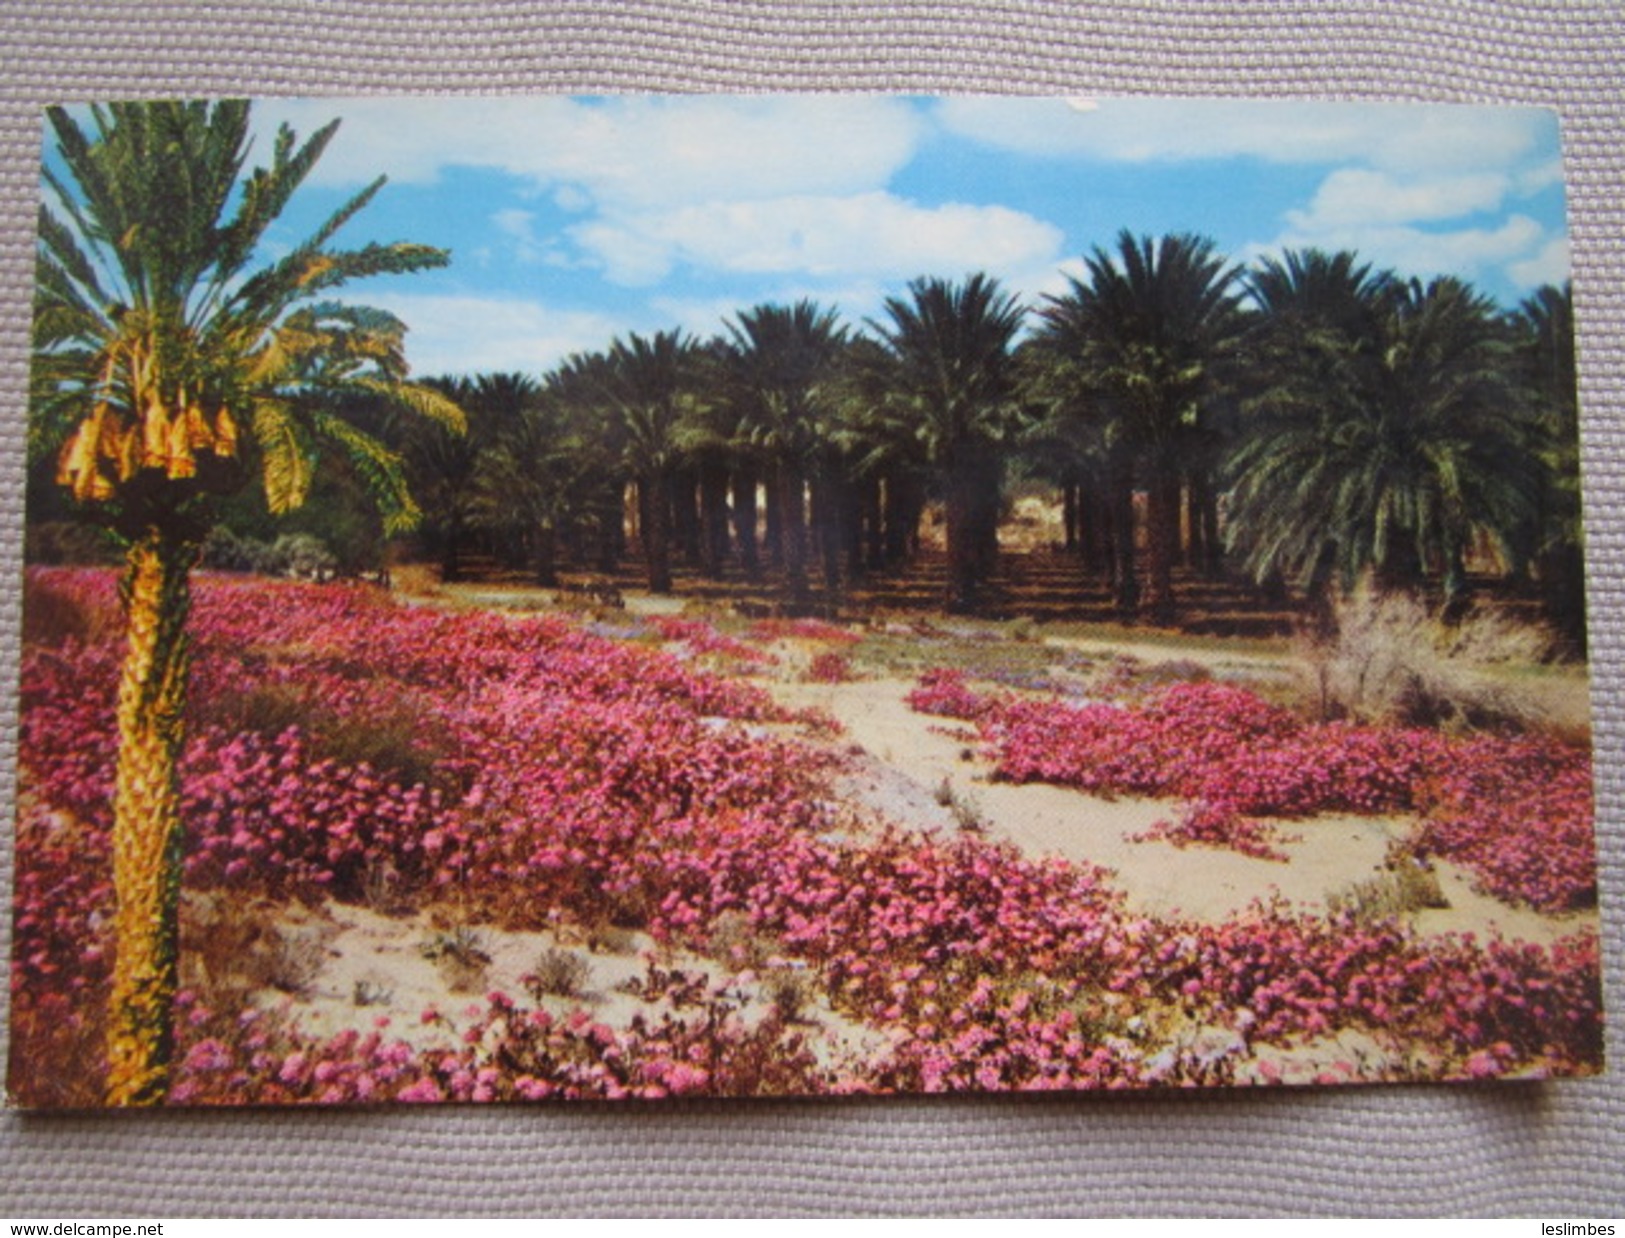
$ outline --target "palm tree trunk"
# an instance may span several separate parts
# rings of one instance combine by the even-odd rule
[[[725,464],[718,460],[707,460],[699,466],[699,483],[703,530],[704,572],[709,579],[721,579],[731,550],[730,526],[730,513],[728,509],[728,474]]]
[[[1199,507],[1199,512],[1205,556],[1203,571],[1209,579],[1218,579],[1223,575],[1225,566],[1224,547],[1219,528],[1219,513],[1217,489],[1212,470],[1203,473]]]
[[[1090,578],[1098,575],[1104,562],[1109,559],[1109,550],[1104,543],[1110,523],[1106,502],[1096,489],[1087,489],[1080,483],[1077,488],[1078,552],[1084,574]]]
[[[129,547],[123,587],[128,640],[117,699],[119,746],[115,785],[113,843],[116,955],[113,974],[107,1049],[107,1104],[117,1106],[161,1104],[167,1093],[173,1045],[172,1008],[178,973],[178,906],[183,844],[178,763],[182,747],[189,650],[185,629],[190,606],[189,575],[197,547],[153,528]]]
[[[1188,571],[1199,574],[1204,570],[1206,559],[1206,547],[1200,513],[1201,468],[1193,468],[1186,479],[1180,520],[1183,539],[1183,564]]]
[[[783,566],[783,505],[782,500],[783,490],[782,467],[776,463],[768,467],[764,489],[766,497],[765,512],[765,540],[769,565],[776,569]]]
[[[732,478],[732,490],[734,525],[734,540],[738,550],[741,567],[748,579],[755,580],[760,572],[757,537],[757,478],[755,469],[741,463],[735,467]]]
[[[638,485],[642,523],[640,530],[647,571],[648,587],[653,594],[669,594],[672,589],[670,562],[671,518],[671,501],[669,479],[663,473],[644,474]]]
[[[598,502],[595,506],[598,538],[596,569],[603,574],[612,575],[619,571],[621,558],[625,551],[628,518],[625,480],[616,478],[605,486]]]
[[[556,568],[557,550],[556,527],[550,519],[539,523],[533,532],[534,540],[533,555],[534,579],[537,586],[552,587],[558,584]]]
[[[463,534],[460,517],[454,514],[448,520],[443,535],[441,578],[444,583],[454,583],[462,580],[462,560],[461,555]]]
[[[1147,510],[1149,560],[1147,598],[1148,612],[1153,623],[1168,626],[1175,621],[1177,610],[1172,581],[1172,571],[1179,544],[1180,486],[1178,472],[1164,465],[1157,469],[1149,484]]]
[[[862,488],[863,522],[865,534],[865,561],[863,566],[869,570],[881,570],[885,563],[885,532],[882,479],[876,474],[865,479]]]
[[[985,478],[977,460],[957,461],[948,468],[945,503],[948,574],[945,607],[949,614],[974,613],[980,599],[981,586],[989,571],[985,525],[986,511]]]
[[[831,461],[825,460],[818,465],[810,484],[812,516],[811,521],[818,560],[822,566],[825,591],[830,594],[838,592],[841,581],[841,557],[846,535],[841,482]]]
[[[685,563],[693,567],[704,567],[703,522],[700,510],[700,489],[697,469],[690,467],[683,467],[668,474],[666,489],[672,512],[671,528]]]
[[[809,603],[809,588],[806,564],[806,542],[805,487],[802,470],[797,463],[782,460],[778,467],[780,522],[783,562],[792,608],[802,612]]]
[[[885,479],[884,512],[884,562],[887,567],[897,566],[912,557],[915,547],[914,531],[918,516],[918,505],[912,500],[916,487],[900,466],[888,472]]]
[[[986,591],[981,586],[991,584],[997,570],[999,544],[998,531],[1002,507],[1002,468],[998,455],[990,449],[986,454],[977,458],[975,466],[975,513],[973,522],[976,566],[979,594]]]
[[[1131,620],[1137,613],[1140,593],[1136,564],[1135,513],[1133,476],[1126,462],[1119,462],[1111,475],[1109,505],[1111,529],[1111,559],[1114,606],[1120,617]]]

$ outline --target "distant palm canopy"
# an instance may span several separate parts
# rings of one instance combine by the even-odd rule
[[[1076,574],[1078,597],[1100,590],[1119,619],[1177,626],[1203,581],[1256,590],[1282,607],[1322,607],[1365,575],[1458,612],[1485,580],[1536,602],[1570,637],[1583,640],[1571,293],[1547,286],[1510,313],[1460,279],[1409,280],[1346,251],[1292,250],[1240,265],[1201,234],[1139,235],[1127,230],[1085,256],[1060,293],[1025,304],[986,272],[919,276],[861,323],[813,300],[740,306],[709,339],[677,329],[624,333],[537,374],[485,374],[424,385],[470,412],[466,438],[356,397],[342,423],[385,449],[368,464],[309,464],[292,431],[251,435],[266,463],[262,492],[276,512],[298,493],[314,500],[302,530],[378,523],[362,497],[379,492],[422,513],[414,545],[450,581],[505,565],[550,588],[572,572],[636,583],[654,592],[714,591],[730,581],[786,611],[837,610],[878,581],[914,575],[931,580],[937,605],[953,613],[1014,609],[1000,543],[1014,496],[1047,493],[1059,511],[1055,548]],[[188,433],[145,422],[142,440],[194,441],[205,484],[236,431],[235,404],[183,416]],[[116,448],[92,425],[60,462],[62,484],[84,503],[114,484],[107,468],[86,463],[132,442],[124,424]],[[387,536],[342,537],[333,557],[347,565],[380,566]],[[266,531],[238,502],[224,517],[235,532]]]

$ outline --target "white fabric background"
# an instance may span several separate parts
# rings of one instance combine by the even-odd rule
[[[8,1],[0,7],[0,728],[0,822],[11,812],[26,344],[41,107],[51,102],[127,96],[426,92],[851,89],[938,92],[1241,94],[1550,104],[1563,114],[1580,337],[1609,1007],[1621,1018],[1625,833],[1625,331],[1625,8],[1619,4],[1416,0],[1360,4],[1010,0],[771,4],[699,0],[604,3],[492,0],[477,3],[117,0],[72,4]],[[79,1216],[620,1213],[1463,1214],[1569,1216],[1625,1214],[1625,1088],[1617,1071],[1601,1080],[1543,1086],[1375,1088],[1283,1094],[732,1103],[420,1111],[176,1113],[35,1118],[0,1114],[0,1215],[27,1220]],[[0,825],[0,905],[10,907],[11,834]]]

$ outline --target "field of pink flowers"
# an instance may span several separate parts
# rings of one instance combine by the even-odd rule
[[[1421,820],[1411,847],[1416,857],[1442,856],[1473,870],[1484,892],[1553,913],[1593,905],[1596,899],[1591,760],[1587,749],[1545,738],[1481,736],[1460,740],[1429,731],[1331,723],[1311,724],[1241,688],[1212,683],[1174,683],[1142,702],[1078,705],[974,692],[960,672],[940,671],[924,676],[908,700],[920,712],[974,722],[1001,778],[1014,782],[1040,781],[1096,792],[1180,797],[1188,805],[1180,818],[1156,831],[1173,842],[1225,846],[1262,858],[1285,858],[1272,842],[1269,820],[1336,812],[1364,814],[1417,813]]]
[[[1033,858],[970,833],[943,839],[872,821],[855,830],[828,794],[835,754],[827,718],[790,714],[749,681],[699,669],[702,654],[742,670],[773,664],[762,644],[796,634],[769,627],[740,641],[688,620],[663,620],[655,635],[685,656],[554,618],[406,606],[370,589],[199,579],[192,625],[195,662],[184,778],[187,889],[286,902],[365,903],[384,881],[419,907],[452,907],[464,922],[509,930],[613,925],[732,968],[718,983],[650,965],[669,991],[664,1014],[615,1027],[502,991],[486,993],[451,1049],[418,1050],[384,1025],[320,1038],[263,1006],[216,1008],[195,991],[180,998],[174,1103],[300,1103],[1153,1086],[1587,1073],[1601,1066],[1599,951],[1595,932],[1581,931],[1550,946],[1458,936],[1421,938],[1399,923],[1313,915],[1272,903],[1216,925],[1134,916],[1105,869]],[[1454,857],[1499,896],[1557,910],[1593,899],[1588,756],[1548,743],[1310,725],[1235,688],[1178,684],[1139,706],[1080,706],[980,694],[948,672],[921,682],[916,708],[974,722],[1004,778],[1181,798],[1191,806],[1169,837],[1271,852],[1268,820],[1337,809],[1418,813],[1418,853]],[[114,577],[101,571],[32,570],[29,607],[80,619],[24,647],[10,1088],[22,1104],[93,1103],[110,951],[109,805],[115,743],[112,700],[119,655]],[[805,1023],[777,1008],[749,1018],[740,995],[755,979],[719,927],[742,922],[810,977],[833,1011],[881,1035],[883,1051],[831,1060],[812,1053]],[[853,672],[844,652],[814,662],[814,679],[839,683]],[[1290,1069],[1306,1052],[1318,1062],[1307,1077]]]

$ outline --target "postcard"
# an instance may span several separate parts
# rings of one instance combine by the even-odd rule
[[[1337,1085],[1587,1076],[1603,1064],[1573,318],[1557,120],[1542,109],[1216,100],[767,95],[114,101],[46,112],[32,356],[7,1100],[23,1108],[335,1104]]]

